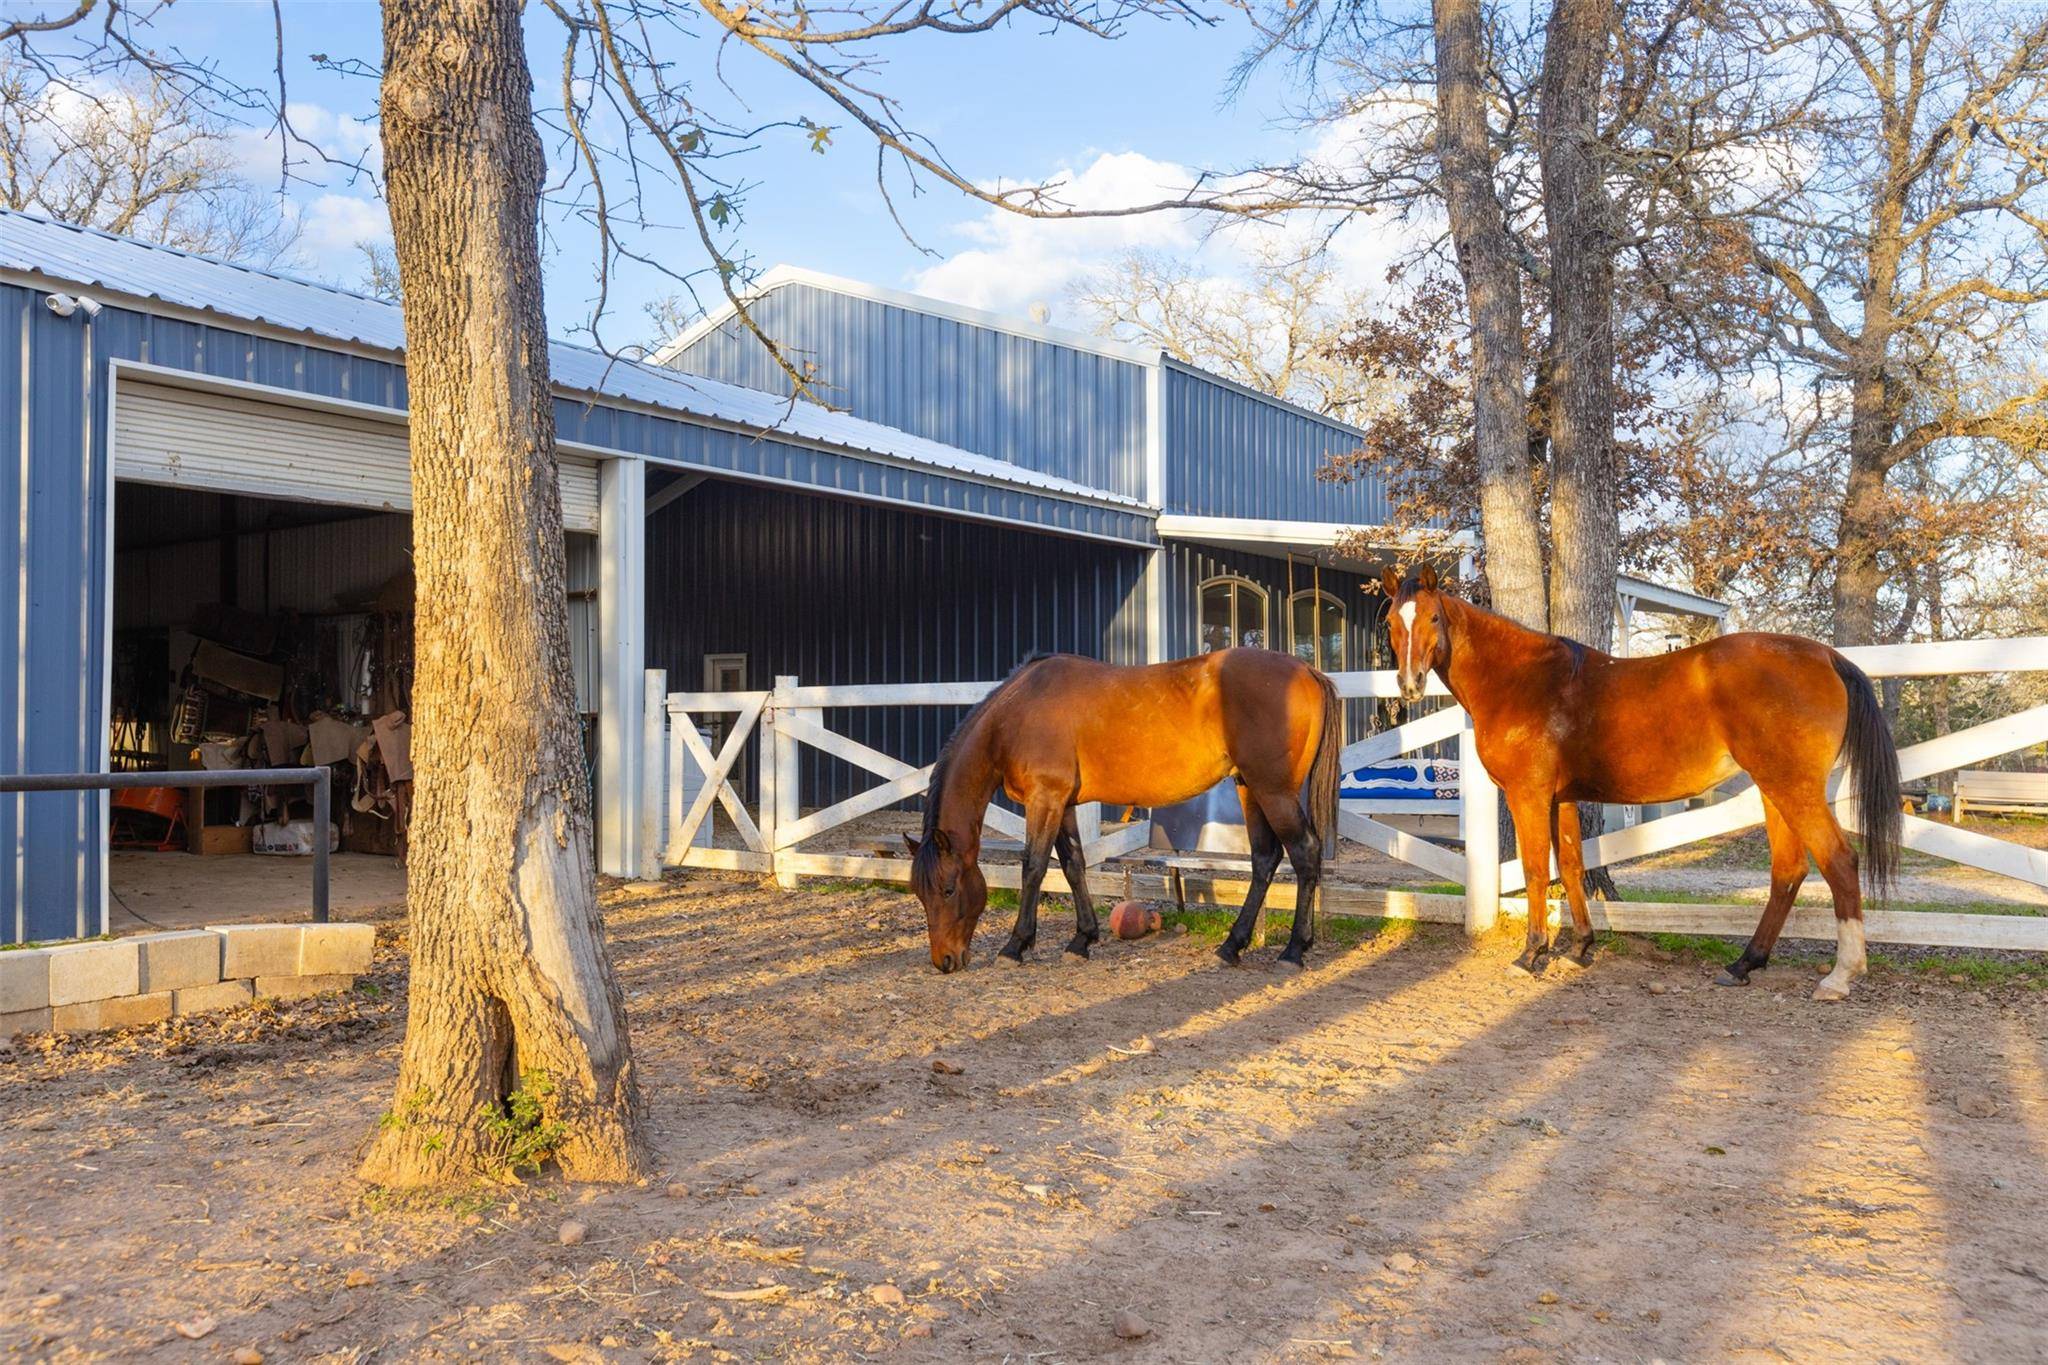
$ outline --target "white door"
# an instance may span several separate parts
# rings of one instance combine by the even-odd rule
[[[123,376],[117,384],[114,407],[114,470],[116,478],[256,496],[402,511],[411,508],[407,431],[403,420],[333,412],[236,394],[153,383]],[[599,512],[597,461],[564,453],[559,460],[565,530],[596,532]]]

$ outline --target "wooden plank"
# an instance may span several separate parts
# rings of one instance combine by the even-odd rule
[[[829,730],[809,718],[778,711],[778,724],[785,726],[796,738],[895,782],[914,774],[921,774],[928,783],[930,768],[913,769],[907,763]],[[1025,836],[1024,819],[991,804],[984,817],[983,826],[1019,840]],[[807,829],[801,837],[808,838],[823,830],[925,790],[921,785],[892,798],[832,821],[818,822],[817,815],[793,823]],[[839,804],[844,807],[884,789],[878,788]],[[792,840],[777,847],[790,847],[801,840]],[[812,690],[798,688],[792,694]]]
[[[766,852],[690,846],[684,849],[681,857],[674,860],[675,865],[716,870],[731,870],[757,872],[768,872],[774,869],[774,859]]]
[[[1365,817],[1339,809],[1339,831],[1342,836],[1452,881],[1462,882],[1466,874],[1465,860],[1459,855],[1415,836]]]
[[[1398,672],[1393,670],[1349,671],[1330,674],[1339,696],[1348,699],[1393,699],[1401,696]],[[1451,694],[1432,670],[1425,680],[1425,694],[1429,696],[1446,697]]]
[[[715,759],[687,714],[672,717],[671,729],[705,773],[705,782],[681,824],[672,827],[671,854],[676,843],[687,845],[693,840],[714,799],[721,804],[751,850],[767,852],[765,839],[727,779],[750,733],[761,715],[769,694],[758,692],[740,713]],[[676,794],[676,804],[680,805],[681,769],[670,775]],[[772,765],[763,763],[764,779]]]
[[[1464,846],[1464,864],[1461,875],[1464,887],[1464,927],[1474,937],[1490,932],[1497,918],[1501,884],[1499,817],[1500,792],[1479,756],[1475,731],[1468,728],[1459,734],[1461,797],[1460,831]]]
[[[2048,888],[2048,849],[2034,849],[2012,842],[1914,816],[1905,816],[1902,820],[1901,842],[1906,847]]]
[[[932,770],[928,767],[906,772],[897,778],[797,820],[777,828],[777,850],[791,848],[820,833],[918,794],[927,788]]]
[[[1969,913],[1867,910],[1864,918],[1868,941],[1923,946],[2048,951],[2048,917]],[[1665,932],[1748,938],[1764,909],[1761,905],[1593,901],[1588,906],[1595,928],[1634,933]],[[1825,906],[1796,906],[1786,924],[1784,935],[1833,943],[1837,935],[1832,910]],[[1526,898],[1503,898],[1503,912],[1526,920],[1530,908]],[[1558,920],[1562,911],[1552,902],[1551,919]]]
[[[764,704],[770,693],[763,692],[677,692],[666,694],[665,701],[670,711],[701,712],[712,714],[722,714],[745,711],[758,702]]]
[[[1349,772],[1361,766],[1386,760],[1426,745],[1451,739],[1467,726],[1466,714],[1461,707],[1453,706],[1345,746],[1340,757],[1341,770]]]
[[[845,685],[833,686],[793,686],[780,694],[778,705],[807,709],[841,707],[939,705],[970,705],[983,700],[1000,682],[973,682]]]
[[[648,669],[644,673],[642,722],[640,734],[641,754],[640,791],[635,794],[638,832],[635,875],[644,880],[659,880],[662,850],[661,810],[665,788],[665,760],[669,745],[666,733],[668,718],[663,700],[666,690],[666,670]]]
[[[1840,651],[1873,677],[1919,677],[1969,673],[2019,672],[2048,670],[2048,636],[2003,639],[1965,640],[1851,647]]]
[[[778,723],[786,732],[802,742],[858,767],[887,778],[898,778],[913,770],[907,763],[845,736],[831,731],[805,713],[778,713]]]
[[[2039,743],[2048,742],[2048,703],[1916,744],[1898,751],[1901,781],[1912,780],[1978,762]],[[1836,772],[1837,783],[1842,773]]]
[[[1083,845],[1083,862],[1091,868],[1149,845],[1153,823],[1148,819],[1135,821],[1106,833],[1094,843]]]
[[[1761,823],[1762,808],[1760,795],[1752,788],[1724,801],[1708,807],[1680,812],[1622,830],[1611,831],[1585,844],[1587,866],[1605,865],[1645,855]],[[1506,893],[1521,889],[1527,884],[1518,858],[1501,864],[1501,892]]]

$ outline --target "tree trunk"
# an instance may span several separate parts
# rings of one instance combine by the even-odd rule
[[[1479,0],[1434,0],[1438,116],[1438,154],[1445,202],[1471,322],[1476,457],[1486,572],[1494,608],[1522,625],[1543,629],[1546,611],[1536,500],[1527,462],[1528,440],[1520,269],[1494,184],[1497,153],[1490,131],[1483,80],[1485,37]]]
[[[412,0],[385,4],[382,127],[388,199],[405,302],[417,592],[414,764],[409,897],[412,976],[408,1027],[394,1105],[363,1162],[365,1179],[401,1186],[494,1175],[518,1159],[551,1156],[570,1179],[627,1180],[644,1165],[637,1094],[621,993],[605,951],[595,897],[591,818],[573,698],[566,623],[565,558],[536,227],[544,158],[535,132],[517,0]],[[506,1104],[516,1088],[535,1103],[523,1122]]]
[[[1614,245],[1596,122],[1612,19],[1612,0],[1557,0],[1549,21],[1541,83],[1539,154],[1551,271],[1549,352],[1551,485],[1550,629],[1596,648],[1609,648],[1615,616],[1619,548],[1618,483],[1614,438]]]
[[[1887,515],[1886,478],[1893,433],[1881,371],[1859,375],[1852,387],[1848,475],[1838,525],[1832,642],[1839,647],[1876,643],[1878,599],[1884,582],[1879,556]]]
[[[1612,646],[1619,561],[1618,469],[1614,441],[1614,243],[1597,123],[1613,15],[1612,0],[1556,0],[1547,28],[1539,117],[1539,157],[1551,271],[1548,406],[1551,465],[1551,542],[1548,617],[1551,631],[1605,651]],[[1582,836],[1592,839],[1604,831],[1604,810],[1596,803],[1580,803],[1579,818]],[[1610,899],[1619,898],[1610,874],[1597,866],[1584,873],[1587,892]]]

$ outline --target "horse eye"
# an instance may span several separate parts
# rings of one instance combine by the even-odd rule
[[[956,882],[942,886],[942,893],[945,897],[950,898],[956,895],[958,890],[958,883]]]

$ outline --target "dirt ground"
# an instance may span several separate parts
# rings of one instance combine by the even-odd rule
[[[1280,973],[1267,947],[1236,972],[1217,968],[1199,932],[1106,946],[1085,966],[1059,965],[1063,907],[1025,970],[987,966],[1009,914],[985,922],[976,969],[941,979],[927,966],[921,911],[901,892],[841,886],[786,893],[702,875],[661,890],[613,889],[607,919],[625,982],[661,1172],[646,1187],[576,1191],[553,1180],[432,1197],[388,1197],[353,1180],[355,1153],[388,1102],[404,1016],[403,956],[395,923],[368,989],[350,996],[0,1051],[0,1351],[22,1359],[193,1361],[535,1360],[1269,1361],[1364,1356],[1415,1360],[2048,1359],[2048,992],[1878,969],[1843,1006],[1809,1003],[1814,964],[1781,961],[1744,992],[1710,987],[1711,965],[1632,941],[1583,972],[1510,977],[1508,936],[1470,947],[1453,929],[1399,927],[1353,947],[1320,946],[1307,974]]]

